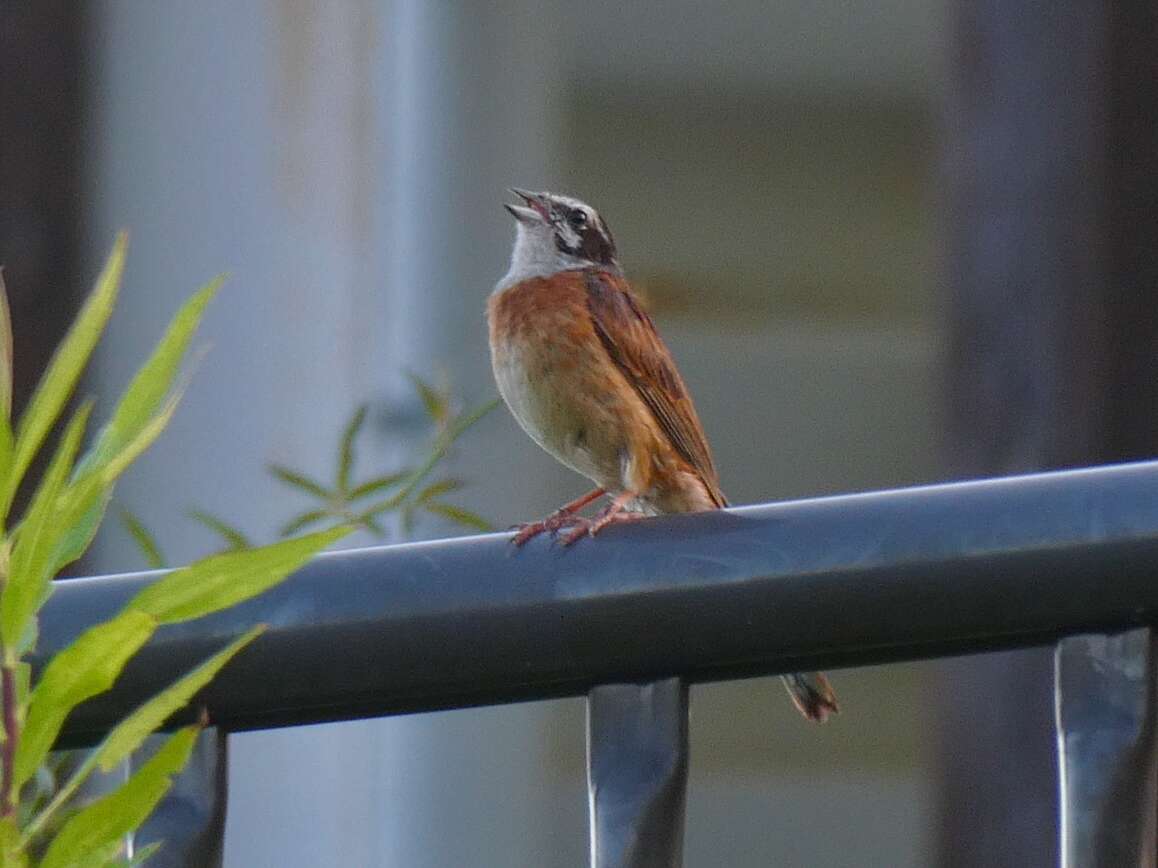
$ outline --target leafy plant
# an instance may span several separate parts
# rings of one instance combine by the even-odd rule
[[[66,423],[45,469],[20,516],[13,516],[13,503],[33,461],[64,412],[115,304],[124,265],[126,238],[119,236],[104,269],[15,426],[11,422],[12,342],[7,300],[0,284],[0,864],[11,868],[122,865],[123,836],[143,822],[170,786],[171,777],[185,765],[204,720],[178,730],[124,782],[104,796],[77,810],[70,804],[78,788],[97,770],[108,772],[139,746],[265,628],[260,624],[132,712],[58,786],[43,787],[44,763],[73,708],[110,688],[126,664],[160,626],[195,619],[238,603],[270,588],[350,530],[342,525],[265,547],[223,552],[171,572],[141,591],[113,618],[90,628],[33,674],[29,658],[38,643],[38,613],[52,594],[52,577],[85,552],[102,520],[117,480],[163,431],[178,405],[177,375],[190,342],[221,281],[213,281],[189,298],[119,401],[110,418],[82,452],[93,403],[83,402]]]
[[[325,484],[304,472],[277,463],[267,467],[274,478],[314,501],[304,510],[288,519],[279,530],[279,537],[289,537],[311,528],[356,527],[384,540],[389,534],[381,519],[393,513],[399,517],[401,536],[411,537],[418,514],[428,513],[470,530],[488,531],[493,525],[475,513],[444,498],[463,487],[462,480],[437,474],[440,467],[460,436],[498,405],[497,399],[464,411],[458,411],[447,388],[436,388],[412,374],[411,379],[421,399],[433,433],[421,459],[416,464],[359,481],[354,480],[354,469],[357,463],[356,442],[367,421],[369,406],[359,406],[344,427],[338,446],[332,483]],[[167,564],[156,537],[136,514],[123,506],[119,510],[122,525],[136,543],[149,568],[161,568]],[[194,508],[188,515],[220,536],[225,551],[242,551],[254,545],[243,531],[215,514]]]
[[[430,480],[455,442],[472,426],[498,405],[496,400],[460,413],[456,412],[447,389],[438,390],[412,374],[412,378],[434,430],[434,438],[423,460],[416,465],[354,483],[351,475],[355,462],[355,441],[366,421],[368,408],[364,405],[357,409],[345,427],[339,445],[333,483],[327,486],[300,472],[281,465],[270,465],[269,470],[277,479],[314,499],[317,504],[288,521],[279,531],[283,537],[320,524],[354,524],[381,538],[387,535],[379,519],[390,513],[399,513],[403,535],[411,535],[417,513],[426,512],[471,529],[486,531],[492,529],[486,520],[463,507],[447,502],[443,497],[462,488],[462,480],[446,477]]]

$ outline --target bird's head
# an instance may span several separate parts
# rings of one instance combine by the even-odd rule
[[[511,260],[511,269],[503,283],[511,283],[535,277],[542,277],[566,270],[595,267],[616,271],[620,270],[614,241],[604,221],[592,207],[576,199],[546,192],[534,193],[512,188],[511,192],[523,201],[523,205],[504,205],[517,221],[517,234]]]

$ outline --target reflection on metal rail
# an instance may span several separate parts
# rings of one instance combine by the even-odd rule
[[[68,722],[66,744],[90,743],[120,714],[258,620],[272,629],[203,694],[216,723],[227,731],[589,693],[600,685],[680,679],[683,683],[1044,644],[1149,625],[1158,617],[1158,461],[749,507],[612,528],[596,540],[567,550],[543,542],[515,551],[503,535],[381,547],[322,556],[264,597],[207,619],[162,630],[131,666],[116,689],[84,706]],[[1069,787],[1085,740],[1066,737],[1081,731],[1121,731],[1152,770],[1152,725],[1091,700],[1079,716],[1076,685],[1102,684],[1090,675],[1070,678],[1084,656],[1108,653],[1105,645],[1064,642],[1059,649],[1059,724]],[[113,576],[63,582],[44,613],[41,648],[45,653],[107,615],[156,574]],[[1144,796],[1121,787],[1153,786],[1153,774],[1088,786],[1083,777],[1080,800]],[[1128,646],[1132,689],[1150,714],[1150,656]],[[600,690],[591,699],[593,733],[605,733],[612,743],[591,746],[593,775],[600,756],[631,740],[598,720]],[[1076,822],[1109,822],[1066,791],[1067,836]],[[601,867],[679,864],[678,845],[667,862],[600,861]],[[1101,847],[1131,836],[1090,831]],[[679,719],[657,721],[658,729],[682,732]],[[684,712],[679,702],[663,705],[677,719]]]

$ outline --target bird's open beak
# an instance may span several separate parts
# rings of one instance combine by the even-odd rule
[[[541,194],[532,193],[515,188],[510,188],[510,192],[523,200],[528,207],[503,203],[504,207],[520,222],[524,223],[543,222],[547,221],[548,217],[547,209]]]

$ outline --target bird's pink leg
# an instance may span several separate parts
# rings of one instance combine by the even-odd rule
[[[518,532],[512,539],[514,545],[521,546],[534,537],[543,532],[555,533],[575,520],[578,511],[605,494],[603,488],[597,488],[562,506],[544,520],[516,525]]]
[[[625,492],[616,496],[610,504],[590,519],[577,517],[570,523],[575,524],[575,528],[562,538],[563,546],[570,546],[585,536],[594,536],[605,527],[611,523],[635,521],[643,518],[642,514],[624,511],[627,504],[637,496],[630,492]]]

